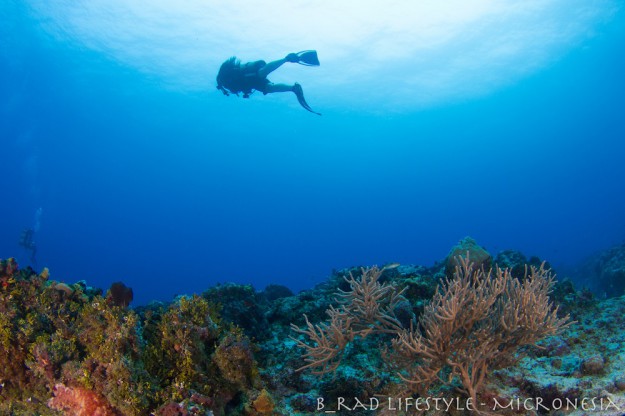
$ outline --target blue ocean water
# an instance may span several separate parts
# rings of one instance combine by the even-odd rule
[[[144,49],[126,51],[125,59],[93,40],[83,42],[50,28],[63,26],[56,15],[45,14],[39,2],[10,0],[0,5],[0,128],[2,195],[0,210],[0,258],[16,257],[21,266],[49,267],[52,278],[72,282],[85,279],[90,285],[105,288],[119,279],[135,290],[135,304],[171,299],[175,294],[200,292],[218,282],[250,283],[259,290],[271,283],[287,285],[294,291],[312,287],[338,268],[394,262],[429,265],[444,258],[455,242],[469,235],[493,253],[510,248],[548,260],[557,269],[571,267],[591,253],[625,240],[625,75],[625,12],[608,1],[613,10],[584,28],[587,34],[552,52],[553,56],[520,75],[509,67],[499,70],[504,80],[483,91],[444,96],[429,103],[412,83],[400,81],[411,73],[394,73],[392,60],[355,84],[346,80],[360,77],[353,60],[336,58],[336,52],[312,45],[293,45],[291,49],[273,48],[270,56],[252,56],[237,38],[214,45],[191,44],[192,56],[179,54],[173,68],[193,66],[193,56],[207,56],[212,65],[197,64],[193,87],[160,71],[153,58],[141,55],[164,45],[145,40]],[[304,111],[290,94],[278,97],[256,93],[249,99],[223,96],[214,86],[220,62],[244,49],[248,59],[278,59],[287,52],[317,47],[321,68],[293,67],[277,69],[276,74],[302,83],[309,104],[324,115],[320,117]],[[19,242],[23,229],[35,228],[36,264]],[[466,65],[467,85],[481,80]],[[172,36],[185,25],[172,20]],[[410,63],[416,70],[422,63],[417,55]],[[393,85],[383,82],[392,75]]]

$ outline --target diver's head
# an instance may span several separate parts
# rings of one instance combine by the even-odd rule
[[[232,91],[233,89],[231,87],[238,71],[240,70],[240,61],[234,56],[224,62],[221,66],[216,78],[217,84],[217,88],[222,91],[225,95],[229,94],[228,90]]]

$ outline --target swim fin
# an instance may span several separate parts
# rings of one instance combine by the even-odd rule
[[[318,115],[320,116],[323,114],[314,111],[306,102],[303,94],[303,90],[300,84],[296,83],[293,91],[296,95],[298,101],[303,108],[310,112]]]
[[[298,59],[299,59],[297,63],[308,66],[319,66],[320,64],[317,53],[315,50],[305,50],[307,51],[302,51],[297,53]]]

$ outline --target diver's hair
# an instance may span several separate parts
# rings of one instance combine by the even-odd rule
[[[224,94],[235,93],[239,92],[236,87],[237,74],[240,70],[240,62],[234,55],[222,64],[216,78],[217,84],[217,88],[221,90]]]

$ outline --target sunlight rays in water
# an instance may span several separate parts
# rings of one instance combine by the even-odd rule
[[[485,0],[421,1],[370,2],[366,1],[271,1],[262,3],[243,1],[224,2],[187,0],[183,2],[111,0],[54,1],[32,0],[29,5],[47,31],[58,39],[96,50],[124,64],[161,79],[164,84],[184,90],[199,91],[213,85],[214,73],[222,61],[233,54],[247,60],[279,58],[290,51],[312,48],[319,50],[322,67],[307,72],[295,66],[285,67],[275,74],[281,79],[297,79],[316,92],[315,100],[326,107],[333,104],[365,109],[379,108],[382,101],[385,111],[411,110],[486,94],[544,68],[593,34],[599,24],[612,16],[618,8],[615,0],[519,0],[504,2]],[[342,92],[338,98],[335,93],[338,88]]]

